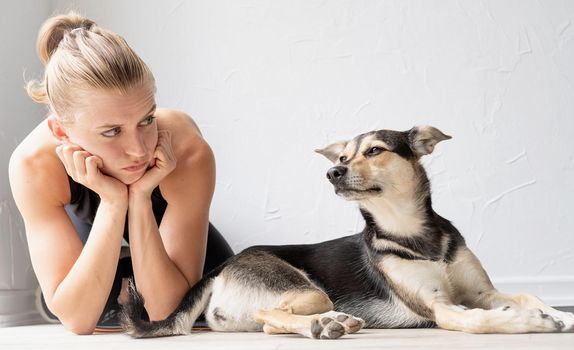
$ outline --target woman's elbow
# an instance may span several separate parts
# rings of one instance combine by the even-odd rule
[[[78,335],[87,335],[92,334],[95,330],[99,317],[95,315],[88,315],[84,312],[76,310],[68,310],[70,309],[63,310],[59,307],[61,304],[54,303],[53,298],[48,306],[51,311],[60,321],[66,330],[70,331]]]
[[[94,332],[96,327],[96,323],[92,322],[87,322],[84,320],[61,320],[64,327],[69,331],[77,335],[90,335]]]

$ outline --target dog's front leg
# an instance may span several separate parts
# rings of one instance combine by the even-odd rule
[[[574,331],[574,314],[560,311],[552,308],[543,303],[540,299],[532,295],[526,294],[517,294],[511,295],[498,292],[492,284],[487,274],[481,265],[477,257],[466,247],[461,247],[458,250],[451,263],[447,264],[447,271],[455,292],[456,302],[472,308],[493,309],[502,309],[508,311],[509,309],[520,310],[534,310],[550,316],[556,321],[564,324],[562,331],[566,332],[570,332]]]
[[[539,332],[555,332],[561,330],[562,325],[551,317],[538,310],[510,309],[502,308],[494,310],[477,309],[468,309],[454,304],[453,299],[454,290],[448,278],[446,263],[424,260],[411,260],[389,255],[382,259],[379,266],[387,278],[391,288],[407,306],[420,315],[436,322],[438,326],[444,329],[463,331],[473,333],[516,333]]]
[[[509,294],[501,293],[497,291],[497,292],[491,294],[486,298],[485,302],[488,303],[489,307],[493,309],[501,308],[505,309],[512,308],[528,310],[539,310],[543,313],[550,316],[555,320],[563,324],[562,329],[563,332],[574,332],[574,313],[559,311],[547,305],[537,297],[533,295],[524,293],[518,294]]]

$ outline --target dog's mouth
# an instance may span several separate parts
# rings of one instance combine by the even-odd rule
[[[378,194],[382,192],[382,188],[377,186],[376,186],[365,189],[361,189],[346,187],[338,187],[335,189],[335,193],[338,194]]]

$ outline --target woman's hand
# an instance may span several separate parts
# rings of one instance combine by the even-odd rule
[[[121,200],[127,202],[127,185],[116,179],[101,172],[100,170],[103,166],[103,162],[101,158],[91,154],[83,149],[79,146],[71,143],[65,143],[56,147],[56,153],[63,164],[68,175],[76,182],[85,186],[98,194],[102,200],[113,201]]]
[[[142,194],[149,197],[154,189],[160,184],[161,180],[174,170],[176,166],[176,158],[172,148],[170,131],[166,130],[160,130],[158,133],[158,141],[157,146],[154,152],[154,157],[152,167],[146,171],[141,178],[129,186],[130,197],[133,194],[141,195]]]

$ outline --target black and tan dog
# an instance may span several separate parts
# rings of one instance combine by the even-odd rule
[[[360,135],[350,141],[334,143],[318,151],[335,164],[326,174],[338,195],[348,200],[357,201],[366,223],[364,230],[358,234],[312,245],[266,246],[252,247],[235,256],[199,282],[190,290],[176,310],[166,320],[149,322],[141,320],[144,303],[132,284],[129,302],[124,309],[124,324],[128,333],[135,337],[146,337],[188,334],[199,314],[204,313],[209,326],[216,331],[264,331],[268,333],[297,333],[314,338],[335,338],[357,331],[363,326],[372,328],[427,327],[437,324],[440,328],[477,333],[512,333],[574,331],[574,314],[562,312],[545,305],[538,298],[526,294],[510,295],[497,292],[478,260],[465,244],[463,237],[451,223],[437,214],[432,208],[430,186],[426,173],[419,161],[420,157],[432,152],[437,143],[450,138],[437,129],[429,126],[415,128],[404,132],[381,130]]]

